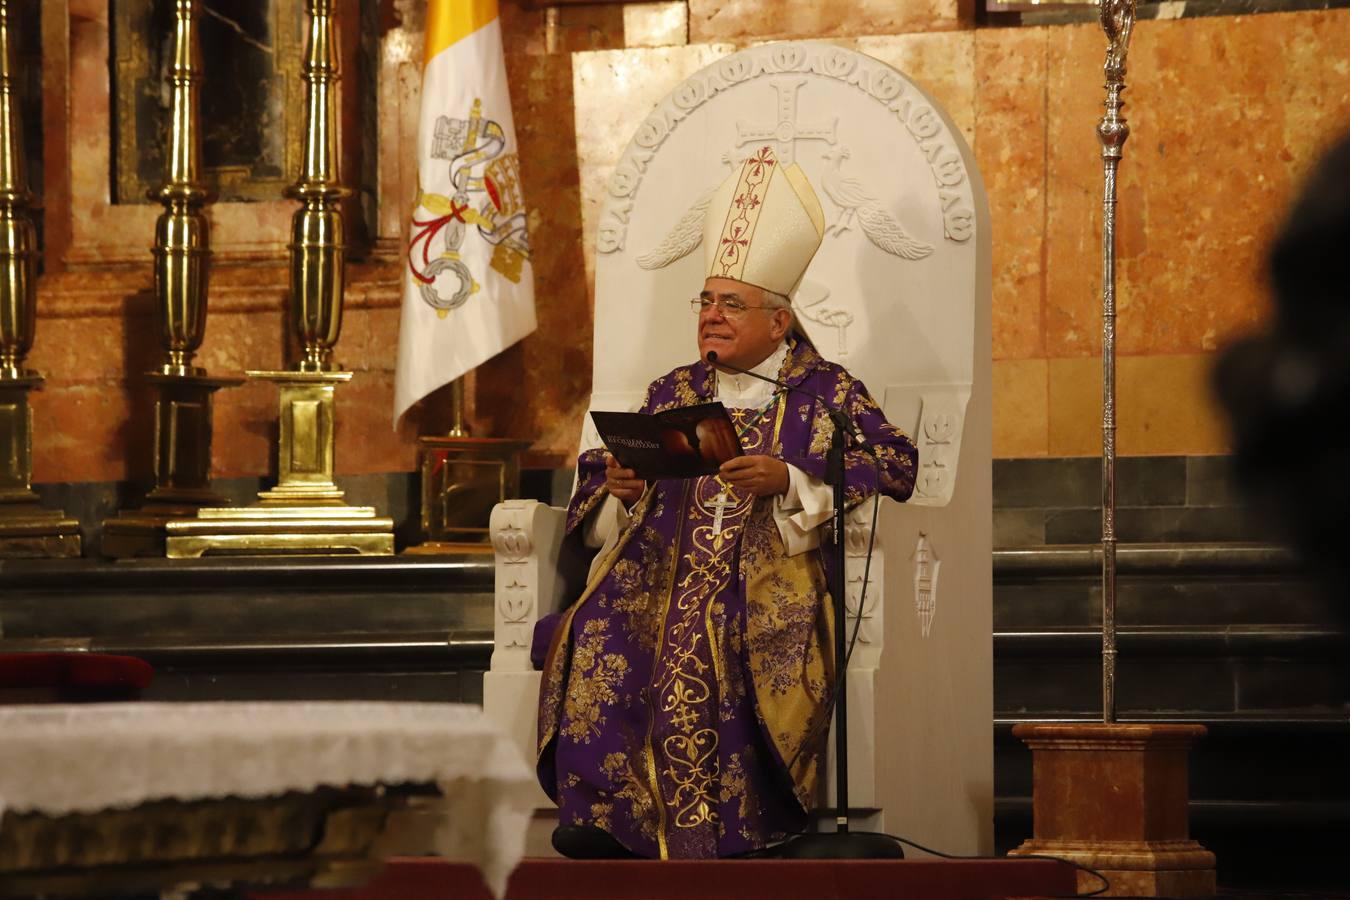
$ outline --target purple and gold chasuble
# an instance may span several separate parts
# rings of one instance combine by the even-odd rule
[[[539,776],[543,788],[560,806],[560,823],[599,826],[639,856],[666,858],[713,858],[748,852],[802,829],[816,797],[833,687],[833,617],[820,550],[788,556],[773,515],[773,499],[741,495],[710,476],[654,482],[631,510],[631,519],[577,602],[561,616],[545,661],[539,713]],[[897,500],[907,499],[913,488],[918,456],[911,440],[888,422],[860,382],[800,341],[789,352],[779,377],[846,410],[881,458],[879,473],[861,450],[846,456],[846,497],[853,506],[878,488]],[[730,409],[746,453],[772,455],[823,480],[832,427],[824,409],[809,397],[779,393],[762,409]],[[715,393],[715,371],[703,362],[675,370],[650,386],[642,411],[650,412],[707,402]],[[579,486],[569,508],[568,538],[578,539],[586,517],[605,497],[604,451],[591,450],[579,457]]]

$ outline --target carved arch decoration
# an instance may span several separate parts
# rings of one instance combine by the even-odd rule
[[[934,185],[943,205],[946,238],[959,242],[968,241],[974,232],[975,212],[958,191],[969,177],[949,124],[935,111],[935,104],[904,76],[886,64],[858,52],[824,43],[799,42],[752,47],[718,61],[686,80],[656,107],[640,126],[608,181],[606,202],[597,231],[597,252],[608,253],[624,249],[629,218],[651,161],[664,142],[687,117],[716,96],[734,86],[769,76],[809,73],[832,78],[859,89],[887,109],[917,140],[933,171]],[[794,161],[796,139],[836,140],[817,127],[804,129],[780,116],[780,122],[765,132],[740,131],[736,140],[741,147],[757,139],[779,144],[779,158],[788,163]],[[785,98],[786,90],[780,88],[779,112],[795,112],[795,98]],[[793,80],[798,88],[805,79]]]

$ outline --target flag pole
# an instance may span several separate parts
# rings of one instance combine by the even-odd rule
[[[406,548],[408,553],[492,552],[488,542],[491,511],[497,502],[519,496],[520,455],[532,442],[472,435],[468,391],[474,368],[534,331],[536,325],[527,223],[529,211],[524,199],[496,0],[428,0],[418,145],[418,192],[410,229],[395,397],[395,418],[428,394],[445,395],[448,384],[449,428],[417,437],[421,500],[421,544]]]
[[[465,376],[461,376],[450,383],[450,424],[446,436],[452,438],[467,438],[471,434],[466,421],[465,411],[466,399]]]

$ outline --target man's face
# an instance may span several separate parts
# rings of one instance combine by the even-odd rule
[[[791,324],[791,314],[787,309],[770,307],[771,299],[762,289],[730,279],[713,277],[707,280],[700,296],[706,301],[713,301],[701,311],[698,317],[698,339],[700,356],[705,359],[708,351],[716,351],[719,361],[745,369],[753,368],[771,355],[777,348]]]

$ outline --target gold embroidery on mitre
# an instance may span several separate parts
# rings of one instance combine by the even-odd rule
[[[743,164],[721,234],[717,258],[708,276],[741,280],[747,264],[755,229],[758,223],[770,182],[779,162],[771,147],[763,147]]]

